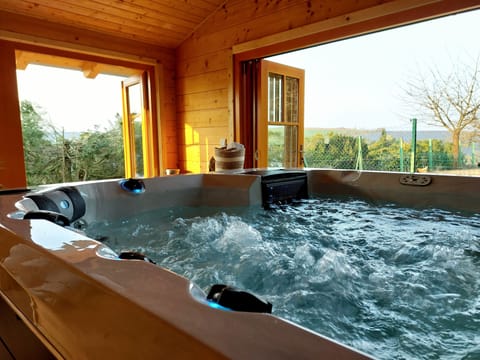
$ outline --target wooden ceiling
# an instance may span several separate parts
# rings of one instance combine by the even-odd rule
[[[54,23],[93,31],[103,34],[129,39],[167,48],[176,48],[207,18],[226,2],[224,0],[0,0],[0,10]]]

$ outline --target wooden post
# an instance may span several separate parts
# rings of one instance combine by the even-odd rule
[[[428,161],[428,170],[429,172],[433,171],[433,146],[432,139],[429,139],[429,144]]]
[[[0,41],[0,78],[1,80],[0,93],[0,189],[26,188],[26,178],[23,147],[23,143],[18,95],[16,73],[15,49],[11,43]]]
[[[400,138],[400,147],[399,151],[400,161],[400,172],[404,172],[404,157],[403,144],[403,140],[404,139]]]
[[[411,119],[412,125],[412,130],[411,149],[410,170],[412,173],[416,172],[416,146],[417,126],[417,120],[418,119],[415,118]]]

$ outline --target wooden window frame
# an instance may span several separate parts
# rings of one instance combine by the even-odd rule
[[[141,93],[141,105],[142,141],[143,173],[141,177],[152,177],[160,175],[159,164],[159,145],[157,139],[159,139],[157,123],[152,116],[155,112],[152,111],[153,102],[150,93],[151,86],[148,85],[153,82],[149,78],[149,73],[145,71],[139,76],[134,76],[129,78],[122,82],[123,128],[123,133],[125,165],[125,177],[132,177],[136,176],[136,167],[137,169],[135,149],[131,146],[135,144],[135,133],[133,124],[129,117],[130,111],[128,99],[131,97],[127,89],[132,86],[139,85]]]
[[[150,150],[152,162],[152,169],[149,175],[154,176],[160,175],[165,154],[159,150],[163,148],[161,134],[162,123],[160,117],[159,105],[160,98],[158,77],[162,72],[161,65],[154,60],[147,60],[143,62],[117,57],[108,57],[88,52],[78,52],[64,48],[55,48],[44,45],[38,45],[25,42],[20,42],[0,39],[0,45],[2,49],[2,60],[6,65],[2,67],[2,77],[5,81],[0,93],[4,93],[5,107],[9,108],[4,112],[9,123],[3,124],[11,133],[9,136],[8,151],[0,147],[0,155],[10,153],[13,149],[16,155],[14,163],[9,160],[14,158],[10,156],[8,161],[0,165],[7,170],[8,176],[2,176],[2,187],[8,189],[25,187],[27,182],[23,154],[23,143],[21,129],[21,118],[19,110],[19,102],[17,88],[16,73],[17,65],[15,64],[17,51],[22,51],[36,53],[46,56],[69,58],[88,63],[99,63],[121,68],[137,69],[139,73],[145,72],[148,78],[147,91],[150,106],[148,115],[152,118],[150,136],[154,145]]]
[[[305,72],[301,69],[265,60],[260,60],[260,68],[259,93],[257,106],[257,139],[256,148],[259,153],[256,165],[256,167],[268,167],[268,126],[285,126],[283,127],[293,126],[297,126],[297,140],[296,163],[299,168],[303,165],[302,153],[303,147],[304,117],[304,92]],[[283,80],[288,76],[299,79],[299,87],[298,120],[297,124],[285,121],[286,111],[286,86],[282,86],[282,102],[281,106],[282,112],[282,118],[277,122],[271,122],[269,118],[268,109],[269,98],[268,91],[268,78],[270,73],[281,75]]]

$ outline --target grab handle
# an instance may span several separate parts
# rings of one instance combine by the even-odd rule
[[[41,219],[46,220],[61,226],[63,227],[68,226],[70,226],[70,220],[65,216],[59,213],[53,211],[45,210],[38,210],[36,211],[30,211],[26,213],[25,214],[23,218],[24,219]]]
[[[239,290],[233,287],[221,284],[214,284],[211,288],[207,296],[207,300],[222,306],[223,307],[236,311],[264,313],[272,313],[272,303],[265,301],[250,293]]]

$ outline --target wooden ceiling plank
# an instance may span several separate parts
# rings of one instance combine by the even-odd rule
[[[0,9],[15,14],[19,14],[46,21],[93,31],[111,36],[119,36],[134,40],[170,48],[176,47],[187,38],[213,13],[223,4],[225,0],[91,0],[0,0]]]
[[[69,24],[73,21],[79,23],[80,19],[82,24],[86,25],[91,29],[101,29],[104,27],[116,31],[122,31],[122,28],[126,28],[126,30],[136,34],[143,32],[147,32],[168,31],[164,35],[171,38],[176,39],[182,38],[186,32],[191,31],[189,26],[182,31],[166,28],[156,23],[146,24],[143,20],[131,19],[104,12],[105,8],[95,8],[78,5],[78,1],[70,0],[62,0],[62,2],[54,0],[42,0],[42,6],[37,6],[37,11],[42,8],[42,17],[48,19],[48,15],[53,15],[57,19],[62,19],[61,23]],[[36,4],[37,2],[29,0],[23,0],[24,3]],[[24,14],[36,17],[35,14]],[[101,23],[95,20],[101,20]]]
[[[247,35],[252,35],[253,32],[263,35],[262,33],[269,33],[272,25],[275,28],[279,28],[279,24],[283,24],[284,31],[295,27],[304,23],[313,23],[344,14],[370,6],[376,6],[390,2],[403,2],[392,0],[375,0],[349,1],[334,2],[332,1],[306,1],[303,6],[298,6],[297,2],[284,1],[276,2],[278,1],[265,2],[261,5],[255,6],[245,6],[244,0],[232,0],[227,3],[225,7],[214,13],[207,21],[212,26],[204,26],[201,34],[206,34],[213,28],[217,31],[222,30],[239,28],[239,26],[245,27],[253,21],[257,24],[246,29]],[[278,16],[272,16],[275,12]],[[221,27],[217,24],[224,24]],[[335,6],[331,5],[335,2]]]
[[[186,0],[182,1],[176,0],[125,0],[136,2],[141,1],[145,2],[146,1],[153,4],[155,8],[160,8],[164,7],[177,10],[189,14],[193,13],[198,14],[201,19],[200,21],[217,9],[225,0],[216,0],[211,2],[207,1],[197,0]]]
[[[184,33],[190,31],[197,24],[199,20],[196,16],[186,20],[184,16],[172,13],[158,11],[158,9],[152,9],[139,5],[136,3],[131,5],[127,3],[108,0],[96,0],[85,3],[84,7],[101,11],[109,16],[111,15],[134,22],[138,22],[167,28],[180,33]],[[79,1],[70,0],[62,0],[75,4]]]
[[[41,20],[52,21],[62,24],[90,30],[100,32],[105,32],[109,34],[118,36],[120,32],[124,37],[139,41],[165,46],[178,44],[179,38],[179,34],[173,34],[165,29],[148,26],[142,27],[139,23],[138,27],[133,27],[108,21],[102,21],[102,28],[94,25],[96,21],[92,21],[92,18],[86,10],[82,14],[54,8],[50,8],[46,6],[42,6],[42,10],[41,15],[37,13],[34,17]],[[21,13],[27,16],[32,16],[32,14],[17,7],[17,13]],[[160,33],[161,37],[162,43],[158,43]],[[25,1],[21,3],[27,3]]]
[[[187,7],[177,7],[165,6],[163,0],[160,4],[150,0],[125,0],[121,1],[117,0],[93,0],[109,6],[113,6],[124,9],[128,11],[139,12],[157,18],[164,20],[179,22],[179,24],[188,23],[196,24],[203,20],[205,11],[200,11]],[[183,4],[182,0],[177,3]]]

